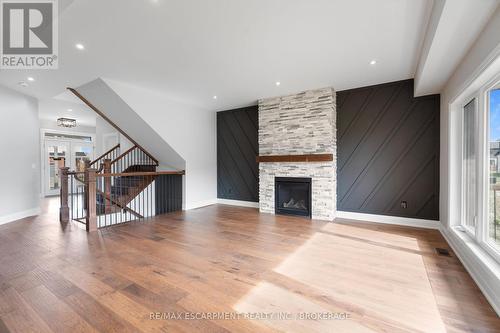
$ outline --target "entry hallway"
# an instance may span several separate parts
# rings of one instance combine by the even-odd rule
[[[449,257],[437,255],[435,247],[450,249],[438,231],[340,220],[330,223],[299,218],[259,214],[257,209],[217,205],[161,216],[142,222],[136,222],[87,233],[75,221],[63,226],[58,221],[58,198],[44,201],[44,213],[39,216],[0,226],[0,332],[138,332],[279,332],[500,332],[500,320],[454,254]],[[348,315],[342,320],[277,320],[273,318],[213,320],[151,320],[151,314],[157,312],[162,315],[170,313],[205,313],[280,314],[329,314]]]

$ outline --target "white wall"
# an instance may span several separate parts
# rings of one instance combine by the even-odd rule
[[[4,153],[0,167],[0,224],[29,216],[39,214],[40,195],[39,136],[38,103],[36,99],[19,93],[0,85],[0,110],[2,117],[0,124],[0,151]]]
[[[96,114],[96,138],[95,142],[96,152],[95,157],[99,157],[112,147],[108,147],[105,150],[104,143],[104,137],[107,135],[113,135],[117,137],[117,141],[120,145],[120,151],[124,152],[133,146],[133,145],[126,137],[122,135],[102,117]]]
[[[120,82],[105,80],[108,85],[178,153],[179,153],[186,162],[185,191],[185,208],[190,209],[216,202],[217,192],[216,131],[216,113],[204,109],[172,100],[159,92],[152,91]]]

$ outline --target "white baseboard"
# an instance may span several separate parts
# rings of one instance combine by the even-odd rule
[[[19,212],[16,213],[3,216],[0,216],[0,225],[1,225],[17,221],[18,220],[28,217],[38,215],[40,214],[41,210],[38,206],[37,208],[32,208],[32,209]]]
[[[189,204],[185,206],[185,210],[190,210],[199,208],[215,204],[217,203],[217,199],[210,199],[208,200],[204,200],[192,203]]]
[[[245,207],[258,208],[259,208],[259,203],[257,202],[242,201],[238,200],[221,199],[217,199],[218,204],[222,204],[229,205]]]
[[[453,250],[465,268],[476,283],[496,313],[500,316],[500,264],[475,242],[467,239],[467,235],[462,235],[443,226],[439,229],[441,233]]]
[[[354,220],[370,222],[398,225],[404,226],[417,227],[431,229],[439,229],[441,225],[439,221],[429,220],[410,218],[400,217],[381,215],[361,213],[350,212],[342,211],[337,211],[336,216],[338,218]]]

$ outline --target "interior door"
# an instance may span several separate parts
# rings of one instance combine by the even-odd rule
[[[45,169],[46,173],[45,182],[45,195],[58,195],[60,190],[60,175],[59,177],[60,170],[58,170],[62,167],[68,166],[68,154],[70,147],[70,142],[66,141],[52,140],[47,140],[45,143],[45,162],[46,164]]]

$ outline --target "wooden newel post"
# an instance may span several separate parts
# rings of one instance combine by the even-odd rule
[[[85,193],[87,203],[86,226],[86,230],[90,232],[97,230],[97,224],[96,201],[96,172],[97,170],[93,168],[85,169],[85,186],[86,190]]]
[[[86,211],[88,207],[88,198],[87,193],[86,191],[83,197],[83,207]],[[90,168],[90,160],[84,160],[84,172],[88,169]],[[84,174],[84,179],[85,181],[86,174]]]
[[[111,177],[104,177],[104,189],[105,197],[104,195],[105,213],[107,214],[111,213],[111,204],[107,204],[107,199],[111,200]],[[111,159],[105,159],[104,161],[104,165],[103,170],[105,174],[110,174],[111,172]]]
[[[65,222],[63,223],[69,222],[69,211],[68,198],[69,194],[68,183],[68,177],[69,167],[61,167],[60,170],[60,222]]]

